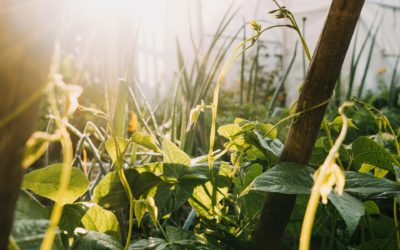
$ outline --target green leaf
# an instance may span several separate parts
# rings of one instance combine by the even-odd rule
[[[193,192],[192,197],[189,201],[190,205],[194,208],[197,214],[208,219],[212,219],[213,217],[212,211],[217,211],[223,207],[218,203],[227,196],[227,194],[231,185],[231,169],[228,164],[223,162],[219,169],[214,168],[213,170],[216,177],[217,188],[218,189],[214,190],[215,187],[209,181],[200,186],[200,185],[195,187]],[[216,205],[214,209],[212,209],[212,195],[215,190],[216,194],[215,196],[216,201]],[[217,173],[215,173],[217,169]]]
[[[332,126],[333,129],[339,132],[341,128],[343,125],[343,120],[342,116],[338,116],[328,125]],[[347,123],[348,127],[349,127],[353,128],[358,129],[354,123],[353,124],[352,119],[347,119]]]
[[[55,164],[31,172],[25,175],[23,178],[22,188],[30,190],[41,196],[45,197],[57,202],[64,204],[72,203],[80,197],[87,191],[89,183],[84,174],[80,169],[72,167],[70,180],[68,188],[64,195],[61,198],[58,191],[61,173],[62,172],[63,164]]]
[[[346,180],[345,191],[357,195],[359,195],[365,198],[370,197],[370,198],[375,197],[373,198],[382,197],[391,197],[400,195],[400,185],[397,183],[392,181],[385,178],[377,178],[373,176],[368,174],[351,171],[345,171]]]
[[[240,211],[250,219],[254,217],[262,208],[263,204],[265,200],[265,194],[260,192],[253,192],[246,195],[239,197],[239,201]],[[249,186],[256,177],[262,174],[263,169],[261,165],[257,163],[258,164],[253,164],[245,168],[244,175],[243,177],[235,177],[234,180],[235,185],[234,186],[234,194],[240,194],[243,190]]]
[[[272,192],[288,194],[309,194],[311,190],[313,183],[312,177],[315,170],[310,167],[301,165],[293,163],[280,163],[268,170],[261,175],[255,178],[251,185],[248,186],[241,194],[241,196],[245,195],[251,190],[266,192]]]
[[[272,140],[276,139],[278,132],[276,128],[274,128],[274,125],[270,124],[257,124],[256,127],[257,131],[258,129],[264,137],[267,137]]]
[[[93,194],[93,201],[99,205],[107,209],[115,209],[120,208],[128,204],[128,199],[119,177],[118,172],[114,171],[107,174],[98,184],[95,188]],[[142,196],[147,196],[149,191],[160,183],[161,183],[161,179],[150,172],[142,172],[140,173],[136,171],[136,168],[132,168],[124,171],[132,191],[135,198],[139,199]]]
[[[347,193],[343,193],[340,197],[336,192],[331,192],[328,198],[332,203],[336,209],[340,214],[344,220],[347,227],[347,231],[351,237],[356,229],[361,218],[365,213],[365,209],[363,203],[359,200]]]
[[[371,139],[367,137],[360,137],[354,141],[352,145],[352,150],[354,159],[354,163],[356,167],[360,167],[362,163],[365,163],[393,172],[393,165],[396,165],[396,161],[394,157],[383,147]]]
[[[261,134],[256,131],[250,131],[252,132],[247,132],[245,135],[245,141],[250,144],[255,146],[258,149],[265,155],[270,164],[270,165],[274,165],[277,163],[280,156],[282,152],[283,148],[284,145],[277,139],[272,140],[267,137],[262,136]]]
[[[129,246],[129,250],[150,250],[155,249],[159,250],[166,249],[169,243],[164,240],[165,239],[149,237],[150,238],[146,239],[139,240],[135,242]]]
[[[141,221],[146,212],[146,205],[144,200],[134,200],[134,213],[136,218],[138,222],[138,227],[140,227]]]
[[[113,162],[117,161],[118,157],[117,153],[117,149],[116,145],[115,140],[117,140],[119,151],[120,149],[121,156],[119,157],[122,157],[129,144],[129,140],[127,140],[123,138],[118,137],[114,138],[112,137],[108,139],[105,144],[105,147],[112,161]]]
[[[195,239],[195,235],[191,231],[185,230],[181,228],[171,226],[167,225],[166,228],[166,233],[168,237],[168,239],[172,242],[184,240]]]
[[[144,165],[142,165],[134,167],[134,169],[138,171],[139,173],[146,172],[150,172],[156,175],[157,176],[162,175],[164,171],[163,168],[164,163],[162,162],[154,162],[156,163],[151,163]]]
[[[191,158],[184,152],[180,149],[173,143],[169,140],[168,139],[164,139],[162,143],[162,147],[164,159],[165,164],[166,163],[170,163],[181,164],[186,166],[190,166],[191,164]]]
[[[40,249],[41,244],[44,238],[44,236],[50,223],[49,220],[40,220],[24,219],[15,221],[13,226],[11,235],[13,237],[20,249],[27,250],[36,250]],[[64,249],[58,229],[57,228],[55,238],[53,244],[52,250],[64,250]]]
[[[242,131],[241,127],[237,124],[226,124],[228,125],[224,125],[220,127],[219,127],[217,131],[219,135],[224,137],[228,139],[231,139]]]
[[[105,176],[103,178],[97,185],[94,189],[92,198],[94,202],[103,207],[107,209],[116,209],[121,207],[127,204],[128,200],[126,194],[118,176],[118,172],[114,171],[109,173]]]
[[[122,250],[123,248],[117,240],[111,236],[106,234],[88,230],[81,228],[76,228],[75,233],[73,244],[71,247],[71,250],[87,250],[91,249],[102,250]]]
[[[313,183],[313,177],[314,171],[311,167],[299,165],[294,163],[280,163],[256,178],[240,195],[243,196],[252,190],[266,192],[272,192],[290,194],[309,194]],[[345,171],[346,182],[344,191],[354,195],[362,196],[364,198],[372,198],[391,197],[400,195],[400,185],[392,181],[385,178],[377,178],[371,175],[352,171]]]
[[[93,204],[87,211],[82,218],[81,221],[85,229],[107,234],[111,236],[121,242],[121,237],[119,224],[117,219],[113,212],[108,211],[103,209],[99,206]]]
[[[131,140],[134,142],[144,147],[154,151],[155,152],[159,152],[161,151],[157,145],[154,136],[146,134],[142,132],[137,131],[132,135]]]
[[[49,219],[50,215],[50,210],[47,208],[43,206],[33,197],[29,195],[25,192],[21,191],[18,197],[16,208],[14,215],[14,219],[17,220],[28,219],[32,220],[39,219]]]
[[[69,204],[65,206],[64,205],[62,216],[59,223],[60,230],[66,231],[71,238],[74,234],[74,230],[78,227],[83,227],[81,220],[88,208],[83,204],[79,203],[74,203],[76,204]]]
[[[147,197],[149,198],[138,200],[134,200],[134,210],[135,216],[138,222],[138,226],[140,226],[141,221],[145,213],[148,212],[154,223],[156,225],[158,213],[158,209],[155,205],[155,202],[153,198],[151,197]]]
[[[397,245],[396,240],[386,239],[374,239],[361,244],[362,245],[357,246],[356,250],[368,250],[385,249],[389,250],[390,249],[397,249]]]
[[[366,201],[363,203],[366,211],[369,215],[376,214],[380,214],[380,210],[378,206],[375,201],[370,200],[368,201]]]
[[[185,203],[192,194],[195,187],[207,181],[209,179],[201,172],[197,171],[197,168],[189,168],[186,166],[179,164],[172,164],[164,163],[164,174],[162,177],[162,179],[167,182],[159,185],[157,189],[157,193],[155,197],[156,205],[160,211],[160,215],[163,216],[167,215],[180,207]]]

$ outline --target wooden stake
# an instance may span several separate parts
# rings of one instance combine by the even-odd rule
[[[332,96],[336,81],[338,77],[348,48],[365,0],[333,0],[322,32],[307,73],[306,78],[297,105],[297,112],[307,110],[329,100]],[[263,208],[259,224],[254,236],[253,249],[262,250],[278,249],[295,202],[296,195],[288,195],[276,193],[270,193],[267,198]],[[308,112],[295,119],[292,123],[280,161],[283,162],[293,162],[303,164],[308,164],[317,135],[323,118],[325,114],[327,103],[318,108]]]

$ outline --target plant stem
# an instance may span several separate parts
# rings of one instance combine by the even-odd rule
[[[300,238],[300,243],[299,250],[310,250],[310,242],[312,231],[312,229],[316,213],[321,195],[320,194],[320,187],[324,184],[327,172],[336,159],[337,159],[339,150],[345,138],[347,131],[348,126],[347,119],[343,112],[344,108],[349,106],[352,104],[346,102],[339,108],[339,112],[341,115],[343,120],[343,124],[342,129],[335,143],[329,152],[329,153],[323,164],[319,169],[319,173],[315,181],[312,189],[311,194],[303,221]]]

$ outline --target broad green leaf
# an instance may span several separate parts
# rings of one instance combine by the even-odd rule
[[[249,144],[253,145],[258,149],[264,154],[271,165],[275,165],[277,163],[283,149],[283,145],[278,139],[272,140],[267,137],[263,137],[261,134],[256,131],[251,131],[253,132],[247,132],[245,135],[245,141]]]
[[[136,143],[146,148],[154,151],[155,152],[159,152],[161,151],[157,145],[154,136],[137,131],[132,135],[131,140]]]
[[[360,137],[354,141],[352,145],[353,156],[354,158],[354,163],[356,167],[360,167],[362,163],[365,163],[393,172],[393,167],[396,163],[395,158],[383,147],[371,139],[367,137]]]
[[[242,131],[241,127],[237,124],[226,124],[228,125],[224,125],[220,127],[219,127],[217,131],[219,135],[224,137],[228,139],[231,139]]]
[[[383,169],[376,167],[374,170],[374,176],[378,178],[382,178],[386,176],[389,172],[388,170]]]
[[[14,215],[14,219],[17,220],[28,219],[32,220],[39,219],[49,219],[50,215],[50,209],[47,208],[43,206],[33,197],[29,195],[25,192],[21,191],[18,197],[17,203]]]
[[[234,120],[234,124],[242,125],[240,124],[244,123],[249,121],[248,120],[238,117],[237,116]]]
[[[139,240],[135,242],[129,246],[129,250],[150,250],[155,249],[159,250],[166,249],[169,243],[163,239],[159,238],[148,237],[150,238],[146,239]]]
[[[377,178],[373,176],[368,174],[351,171],[345,171],[346,180],[345,191],[350,193],[364,197],[389,197],[396,196],[400,195],[400,185],[397,183],[392,181],[385,178]]]
[[[376,214],[380,214],[380,210],[378,206],[375,201],[370,200],[368,201],[366,201],[363,203],[366,211],[369,215]]]
[[[146,172],[150,172],[156,175],[157,176],[162,175],[164,171],[163,172],[163,167],[164,163],[162,162],[154,162],[156,163],[151,163],[144,165],[142,165],[134,167],[134,169],[138,171],[139,173]]]
[[[158,213],[158,209],[155,204],[154,198],[152,197],[147,197],[146,199],[136,200],[134,200],[134,210],[135,216],[138,222],[138,227],[140,226],[141,222],[142,219],[145,213],[148,212],[155,226],[157,222]]]
[[[184,152],[180,149],[173,143],[169,140],[165,138],[162,142],[162,148],[164,160],[165,163],[170,163],[181,164],[186,166],[190,166],[191,164],[191,158]]]
[[[83,227],[81,220],[81,219],[84,215],[88,209],[84,204],[78,203],[74,203],[76,204],[69,204],[65,206],[64,205],[62,216],[59,223],[60,230],[66,231],[71,238],[74,234],[74,230],[78,227]]]
[[[172,242],[178,241],[185,240],[195,239],[195,236],[193,232],[180,228],[167,225],[166,228],[166,234],[168,237],[168,239]]]
[[[94,202],[103,207],[107,209],[114,209],[119,208],[127,204],[128,200],[126,194],[122,185],[119,178],[118,172],[114,171],[109,173],[105,176],[101,180],[94,189],[92,198]]]
[[[93,201],[99,205],[107,209],[115,209],[120,208],[128,204],[128,199],[119,177],[118,172],[114,171],[107,174],[97,185],[94,190],[93,195]],[[137,173],[136,168],[132,168],[124,171],[134,196],[136,199],[140,199],[141,196],[147,196],[148,192],[157,185],[161,182],[160,178],[156,176],[151,172],[147,172]]]
[[[82,224],[85,229],[107,234],[111,236],[121,242],[121,237],[119,224],[117,219],[113,212],[108,211],[96,205],[92,205],[86,212],[81,219]]]
[[[374,169],[375,168],[377,168],[373,165],[371,165],[366,163],[362,163],[360,169],[358,171],[362,173],[367,173]]]
[[[14,239],[21,250],[36,250],[40,249],[45,234],[50,223],[49,220],[42,220],[26,219],[21,220],[15,220],[12,230],[11,235]],[[64,249],[58,229],[57,228],[55,238],[53,244],[52,250],[64,250]]]
[[[183,165],[179,164],[174,164],[164,163],[164,174],[162,178],[166,183],[160,184],[157,189],[157,193],[155,197],[156,206],[159,208],[161,217],[167,215],[182,206],[188,199],[192,195],[193,191],[196,186],[200,185],[208,180],[207,176],[206,176],[196,167],[189,168]]]
[[[77,228],[74,233],[74,239],[72,247],[71,245],[71,250],[90,250],[94,249],[99,250],[122,250],[123,248],[118,240],[107,234],[102,233],[94,231],[87,230],[82,228]]]
[[[309,194],[313,183],[313,179],[314,169],[309,167],[291,163],[280,163],[256,178],[241,194],[241,197],[252,190],[266,192],[272,192],[290,194]],[[345,171],[346,182],[344,191],[354,195],[358,195],[365,198],[372,197],[391,197],[400,195],[400,185],[392,181],[385,178],[377,178],[371,175],[352,171]]]
[[[274,125],[270,124],[257,124],[256,127],[256,129],[260,131],[264,137],[267,137],[272,140],[276,139],[278,132],[276,128],[274,128]]]
[[[144,200],[134,200],[134,213],[136,218],[138,222],[138,227],[140,227],[141,221],[146,212],[146,205]]]
[[[135,216],[138,222],[138,226],[140,226],[140,222],[141,222],[143,217],[146,212],[148,212],[155,225],[156,225],[157,221],[158,213],[158,209],[155,204],[154,199],[153,197],[147,197],[147,198],[143,200],[135,200],[134,203],[135,210],[134,208]]]
[[[204,249],[205,245],[200,242],[196,239],[196,237],[192,231],[185,230],[181,228],[167,225],[166,228],[166,234],[169,240],[169,242],[173,244],[173,248],[171,249],[193,249],[191,250],[198,249]],[[211,249],[207,247],[206,249]]]
[[[30,190],[41,196],[45,197],[57,202],[64,204],[72,203],[80,197],[87,191],[89,183],[84,174],[79,168],[72,167],[70,180],[68,188],[64,195],[61,198],[58,191],[63,164],[55,164],[31,172],[25,175],[23,179],[22,188]]]
[[[105,147],[112,161],[113,162],[114,162],[118,159],[117,148],[115,141],[116,139],[117,141],[119,150],[121,154],[120,158],[123,155],[129,144],[129,140],[122,138],[119,137],[115,138],[112,137],[108,139],[105,144]]]
[[[343,193],[340,197],[336,192],[331,192],[328,198],[332,203],[336,209],[340,214],[344,220],[346,224],[347,228],[346,229],[350,236],[353,234],[356,229],[361,218],[365,213],[365,209],[363,203],[359,200],[347,193]]]
[[[265,199],[265,194],[260,192],[251,192],[244,196],[239,197],[239,205],[241,209],[241,213],[245,214],[250,220],[253,216],[261,210]],[[261,165],[257,163],[258,164],[253,164],[247,167],[244,172],[244,176],[240,177],[235,177],[234,180],[235,185],[234,186],[234,193],[239,194],[258,176],[262,174],[263,169]]]
[[[245,195],[251,190],[266,192],[272,192],[290,194],[309,194],[311,190],[313,183],[312,177],[315,170],[310,167],[301,165],[293,163],[279,163],[279,164],[268,170],[254,179],[254,180],[241,194],[241,196]]]
[[[229,165],[225,163],[222,163],[218,171],[215,175],[217,180],[217,189],[214,188],[210,181],[207,182],[202,185],[196,186],[193,191],[192,197],[189,201],[190,205],[195,209],[196,213],[206,218],[211,219],[213,218],[212,210],[212,200],[213,192],[215,192],[216,206],[213,210],[217,211],[222,208],[219,202],[225,198],[231,185],[231,169]]]
[[[384,239],[373,239],[375,240],[370,240],[356,247],[355,249],[360,250],[369,250],[384,249],[388,250],[391,249],[395,249],[399,248],[397,246],[396,240]]]
[[[337,116],[329,125],[333,127],[334,130],[339,131],[343,125],[343,120],[342,116]],[[353,124],[352,119],[347,119],[347,123],[348,127],[349,127],[353,128],[358,129],[354,123]]]

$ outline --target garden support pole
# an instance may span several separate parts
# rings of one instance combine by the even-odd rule
[[[293,162],[305,165],[309,161],[316,138],[326,111],[327,102],[333,94],[334,87],[337,79],[360,14],[364,0],[333,0],[326,20],[307,73],[297,104],[297,112],[308,110],[323,103],[323,105],[302,114],[293,120],[290,129],[280,161],[283,162]],[[279,249],[282,238],[296,199],[296,195],[288,195],[276,193],[269,193],[262,211],[260,220],[254,236],[253,244],[253,248],[259,250],[264,250]]]
[[[0,119],[3,123],[0,127],[0,217],[0,249],[7,249],[8,240],[13,221],[15,207],[21,183],[23,171],[21,167],[21,159],[25,143],[35,126],[40,99],[40,91],[47,81],[51,56],[54,46],[54,41],[59,18],[58,7],[62,1],[46,0],[32,0],[28,1],[16,0],[0,0]],[[31,102],[20,112],[15,113],[28,98],[36,94],[37,98]],[[4,119],[13,113],[17,114],[4,125]]]

